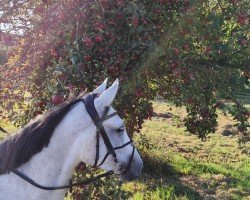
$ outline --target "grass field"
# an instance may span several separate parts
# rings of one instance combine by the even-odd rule
[[[250,200],[250,145],[249,143],[244,146],[239,146],[237,142],[238,135],[222,136],[221,134],[226,128],[236,134],[236,129],[232,127],[233,121],[228,116],[219,115],[219,125],[215,134],[210,134],[205,142],[200,141],[197,137],[186,133],[181,120],[185,115],[185,109],[172,107],[167,103],[162,102],[158,102],[154,104],[155,116],[150,120],[146,121],[143,127],[142,134],[136,136],[137,143],[143,141],[150,147],[141,146],[141,152],[144,162],[144,170],[140,179],[123,185],[123,189],[130,193],[130,199],[137,200],[173,200],[178,199],[182,200],[186,199],[195,200],[203,199],[210,200],[216,199],[221,200]],[[9,131],[13,130],[13,127],[4,127]],[[0,133],[0,139],[4,136]],[[178,114],[180,118],[176,117]]]
[[[246,108],[250,111],[250,89],[249,89],[245,92],[241,92],[237,93],[236,97],[239,99],[241,103],[243,103]]]
[[[185,114],[185,110],[181,108],[173,108],[168,104],[163,102],[154,104],[154,108],[156,115],[153,119],[146,122],[143,127],[142,136],[138,136],[136,141],[147,140],[152,148],[142,150],[145,167],[143,175],[138,181],[123,185],[124,189],[131,192],[131,199],[138,200],[181,199],[205,199],[209,200],[214,199],[224,200],[237,199],[250,199],[250,144],[243,146],[237,145],[238,136],[234,135],[226,136],[221,135],[225,128],[229,129],[234,133],[238,132],[233,128],[231,119],[220,114],[219,121],[219,125],[215,134],[209,135],[206,142],[202,142],[194,136],[187,133],[181,123],[181,119],[172,116],[179,114],[182,118]]]

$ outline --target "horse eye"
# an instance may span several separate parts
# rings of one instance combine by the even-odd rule
[[[116,129],[117,132],[120,133],[124,131],[124,128],[123,127],[121,128]]]

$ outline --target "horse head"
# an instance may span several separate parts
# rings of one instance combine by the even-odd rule
[[[132,140],[128,136],[126,130],[124,121],[119,116],[115,110],[112,106],[112,104],[117,94],[119,86],[119,82],[118,79],[106,90],[107,80],[106,80],[97,88],[92,93],[87,95],[83,100],[87,111],[91,119],[92,126],[90,126],[88,133],[92,135],[88,137],[93,141],[90,143],[82,142],[83,146],[83,150],[81,155],[82,161],[90,165],[95,167],[99,167],[107,171],[112,171],[116,174],[120,175],[121,180],[129,181],[139,177],[143,166],[143,163],[137,150],[136,150]],[[88,156],[86,156],[86,149],[88,149]]]

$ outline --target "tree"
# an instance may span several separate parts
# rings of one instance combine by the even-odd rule
[[[128,129],[131,135],[135,131],[139,131],[144,120],[152,115],[151,100],[158,94],[175,102],[176,105],[185,105],[189,114],[186,120],[186,125],[189,131],[204,139],[207,133],[214,132],[216,124],[216,109],[222,100],[229,97],[233,99],[233,94],[244,86],[245,77],[241,77],[241,72],[246,72],[249,58],[247,52],[247,2],[243,1],[188,1],[160,0],[155,2],[147,1],[136,1],[132,2],[120,0],[114,2],[106,0],[96,1],[74,1],[66,0],[59,3],[52,1],[14,1],[10,3],[2,1],[2,9],[1,22],[6,24],[6,30],[22,34],[17,44],[9,53],[10,58],[8,64],[2,69],[5,78],[1,81],[4,87],[3,97],[10,100],[3,103],[6,108],[13,108],[14,101],[24,101],[24,97],[27,92],[33,96],[28,104],[22,103],[18,105],[19,111],[11,109],[7,116],[15,119],[17,125],[22,125],[35,115],[63,101],[73,91],[86,89],[91,90],[106,77],[119,77],[123,85],[117,105],[121,115],[126,118]],[[237,116],[241,120],[240,130],[246,132],[246,119],[249,114],[246,110],[242,109],[241,117]]]
[[[225,107],[227,101],[234,103],[234,107],[229,107],[231,113],[238,122],[238,130],[246,135],[247,131],[249,112],[235,97],[235,93],[243,89],[248,80],[249,68],[248,35],[248,2],[235,0],[228,1],[220,0],[192,0],[159,0],[155,1],[145,0],[130,1],[126,0],[97,0],[93,1],[85,0],[64,0],[60,1],[42,0],[23,1],[19,0],[10,1],[2,0],[0,4],[0,22],[5,25],[5,33],[14,33],[20,36],[15,46],[8,52],[8,63],[1,70],[1,107],[5,108],[3,112],[5,116],[14,121],[17,126],[23,125],[36,115],[64,101],[72,95],[86,89],[90,91],[107,77],[112,79],[119,77],[122,84],[121,90],[115,105],[121,116],[125,118],[127,129],[131,136],[135,131],[139,132],[145,119],[150,118],[153,113],[151,102],[158,94],[173,102],[178,106],[185,106],[188,113],[185,123],[188,131],[205,140],[207,134],[215,131],[217,120],[216,109]]]

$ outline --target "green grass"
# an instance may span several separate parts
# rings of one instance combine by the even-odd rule
[[[212,195],[218,199],[246,199],[250,197],[250,154],[242,153],[244,149],[250,149],[250,144],[240,148],[237,142],[237,136],[229,137],[222,136],[220,133],[226,125],[234,123],[230,119],[220,115],[218,131],[214,134],[210,134],[206,142],[202,142],[194,136],[187,133],[183,127],[177,128],[176,120],[169,118],[155,117],[151,120],[146,122],[143,126],[142,135],[145,135],[151,145],[152,149],[143,149],[141,152],[143,156],[144,164],[144,172],[141,178],[137,181],[123,185],[124,189],[132,193],[131,199],[141,200],[148,199],[202,199],[207,196],[208,197]],[[178,114],[182,118],[185,114],[185,109],[181,108],[173,108],[167,103],[161,102],[154,105],[156,114],[167,113]],[[136,140],[141,140],[139,135]]]
[[[236,96],[240,101],[240,102],[244,104],[245,107],[249,110],[250,110],[250,92],[246,91],[247,92],[240,92],[236,94]]]
[[[0,131],[0,141],[9,135],[10,132],[10,134],[15,132],[16,128],[11,124],[6,122],[1,121],[3,122],[0,122],[0,127],[1,127],[9,133],[4,133]]]

